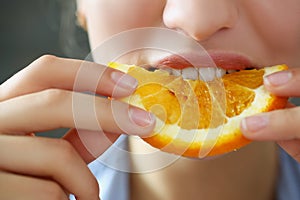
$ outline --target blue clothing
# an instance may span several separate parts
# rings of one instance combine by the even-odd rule
[[[121,135],[117,141],[98,158],[88,165],[90,169],[97,179],[100,186],[100,194],[101,200],[129,200],[129,173],[128,175],[129,170],[128,159],[129,161],[128,155],[124,152],[127,152],[128,148],[128,143],[127,136]],[[75,200],[74,195],[70,195],[70,200]]]
[[[89,167],[93,173],[97,178],[100,185],[101,191],[101,200],[129,200],[129,175],[130,174],[126,173],[128,165],[128,157],[121,155],[123,150],[127,149],[127,137],[120,137],[114,145],[107,150],[103,155],[89,165]],[[300,165],[284,151],[280,148],[280,166],[279,175],[276,194],[276,200],[300,200]],[[117,165],[122,171],[116,170],[115,169]],[[113,159],[113,162],[107,162],[107,159]],[[108,163],[113,163],[111,165]],[[74,199],[73,197],[70,199]]]
[[[300,200],[300,164],[291,157],[284,151],[280,148],[280,171],[279,178],[277,186],[277,200]]]

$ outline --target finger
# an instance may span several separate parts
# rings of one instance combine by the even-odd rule
[[[137,85],[137,81],[132,77],[121,72],[99,64],[72,59],[65,59],[47,55],[48,56],[43,56],[35,61],[27,67],[22,70],[0,86],[0,101],[22,95],[36,92],[51,88],[58,88],[67,90],[88,91],[106,96],[112,96],[116,97],[127,96],[133,92]]]
[[[70,193],[74,194],[79,200],[99,199],[99,187],[97,181],[88,168],[85,163],[70,144],[64,140],[35,137],[17,136],[0,136],[0,168],[4,170],[20,174],[53,179]]]
[[[0,199],[24,200],[40,199],[47,200],[68,200],[68,196],[58,183],[53,181],[39,178],[10,173],[4,171],[0,171]]]
[[[155,119],[153,115],[147,112],[124,103],[117,101],[85,94],[54,89],[49,89],[49,90],[22,96],[11,99],[0,103],[0,132],[9,133],[23,133],[44,131],[62,127],[69,128],[76,128],[84,130],[99,131],[103,131],[109,133],[125,133],[143,136],[148,135],[152,132],[155,124]]]
[[[243,119],[241,124],[241,128],[243,133],[247,138],[255,140],[269,140],[274,141],[287,140],[300,139],[300,134],[299,132],[300,126],[299,122],[300,118],[300,107],[294,107],[296,108],[283,109],[261,114]]]
[[[264,83],[267,89],[274,94],[281,96],[294,96],[299,97],[300,95],[300,91],[298,87],[298,86],[300,82],[300,70],[298,69],[292,69],[290,70],[282,71],[274,73],[265,77],[264,79]]]
[[[109,148],[119,136],[120,135],[114,134],[106,134],[102,132],[91,131],[83,130],[71,129],[65,134],[63,138],[72,144],[73,146],[86,163],[90,163],[91,162],[97,158],[103,153],[107,150],[108,146]]]
[[[292,157],[297,161],[300,163],[300,141],[299,139],[295,139],[293,140],[279,141],[278,144]]]

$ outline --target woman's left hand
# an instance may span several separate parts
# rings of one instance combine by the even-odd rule
[[[277,141],[280,146],[296,160],[300,163],[300,107],[297,107],[291,104],[288,104],[286,109],[278,110],[249,117],[246,118],[242,121],[241,126],[244,136],[252,140],[263,141]],[[278,96],[295,97],[300,97],[300,69],[292,69],[284,71],[278,72],[265,77],[264,84],[267,89],[274,94]]]

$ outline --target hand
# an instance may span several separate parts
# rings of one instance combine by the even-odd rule
[[[277,141],[280,146],[286,151],[296,160],[300,163],[300,107],[297,107],[291,104],[288,104],[286,109],[278,110],[249,117],[243,120],[241,125],[244,135],[248,138],[254,140],[267,141]],[[275,73],[266,77],[264,83],[267,89],[274,94],[279,96],[294,97],[300,97],[300,69],[292,69],[285,71]]]
[[[144,136],[150,133],[154,127],[154,117],[146,112],[117,101],[85,94],[79,91],[91,91],[103,96],[109,96],[118,97],[127,96],[135,90],[136,82],[132,77],[98,64],[69,59],[64,59],[51,56],[43,56],[15,75],[0,86],[0,199],[68,199],[69,192],[75,195],[77,199],[84,200],[99,199],[99,187],[97,182],[86,165],[108,148],[112,141],[116,140],[120,133],[124,133]],[[71,128],[64,139],[55,139],[27,136],[34,132],[53,129],[61,127],[67,127]],[[82,142],[78,133],[79,129],[93,142],[97,138],[97,143],[93,148]],[[93,103],[93,109],[92,116],[89,115],[90,103]],[[75,106],[74,101],[79,102]],[[75,108],[77,113],[73,112]]]

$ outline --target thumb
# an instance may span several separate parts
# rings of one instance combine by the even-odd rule
[[[260,114],[253,116],[248,117],[242,120],[241,127],[243,134],[248,138],[253,140],[270,141],[291,140],[296,139],[300,139],[300,134],[298,131],[300,128],[299,120],[300,118],[300,107],[293,107],[295,108],[290,108],[279,110],[269,112]]]

